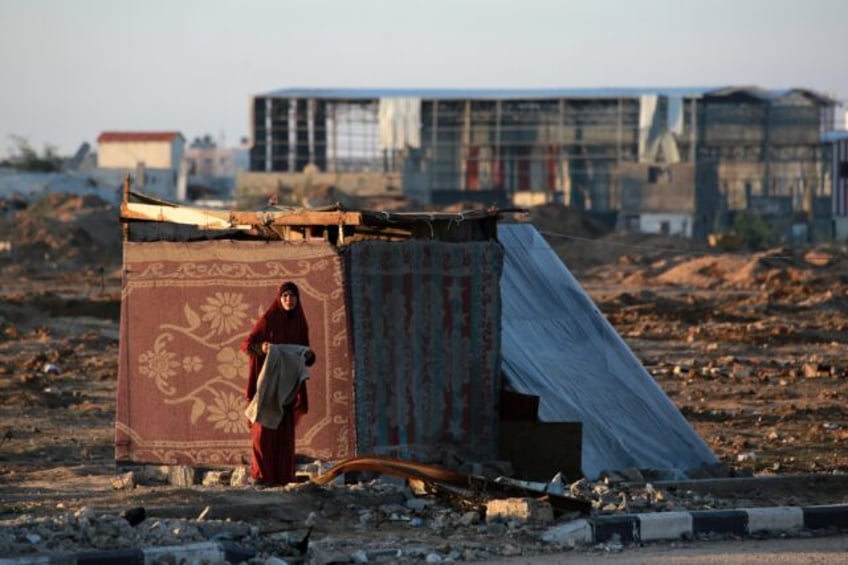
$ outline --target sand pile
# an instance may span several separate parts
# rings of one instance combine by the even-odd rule
[[[77,269],[83,266],[113,266],[120,263],[122,250],[122,235],[118,209],[98,197],[91,195],[82,196],[63,193],[51,193],[36,201],[26,208],[8,214],[0,220],[0,239],[11,241],[11,256],[18,265],[40,268],[45,265],[60,269]]]

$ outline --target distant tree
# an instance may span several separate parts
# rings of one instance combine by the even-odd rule
[[[59,156],[55,147],[51,145],[46,145],[41,155],[32,147],[27,139],[21,136],[13,135],[11,137],[15,147],[8,158],[2,161],[1,165],[23,171],[36,172],[55,172],[61,170],[65,160]]]
[[[762,250],[777,242],[779,234],[767,220],[758,214],[741,212],[735,215],[733,222],[733,230],[742,238],[749,249],[754,250]]]

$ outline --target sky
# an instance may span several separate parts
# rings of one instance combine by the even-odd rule
[[[236,145],[241,137],[249,136],[250,97],[283,88],[523,88],[760,86],[766,88],[805,87],[848,102],[848,51],[845,40],[848,0],[249,0],[0,0],[0,159],[13,153],[20,137],[41,153],[49,145],[63,155],[72,155],[84,141],[95,149],[99,132],[119,130],[177,130],[190,140],[206,134],[226,146]]]

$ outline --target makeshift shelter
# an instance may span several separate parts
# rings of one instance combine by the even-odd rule
[[[503,388],[537,399],[529,418],[582,425],[582,472],[591,479],[605,470],[633,467],[666,470],[676,475],[716,461],[713,455],[661,390],[531,224],[497,225],[502,212],[410,213],[272,208],[257,212],[233,212],[177,206],[126,191],[121,211],[125,232],[115,456],[119,462],[218,465],[242,464],[250,453],[243,392],[248,363],[238,346],[284,279],[298,283],[318,361],[310,370],[310,411],[297,428],[297,453],[329,461],[357,455],[382,455],[428,462],[440,461],[446,452],[477,461],[499,458]],[[575,448],[558,442],[550,451]]]
[[[259,212],[232,212],[177,206],[127,191],[120,211],[125,231],[115,455],[120,462],[214,465],[240,465],[250,453],[243,392],[248,366],[239,346],[255,320],[272,301],[281,282],[291,279],[298,284],[318,362],[310,369],[310,412],[298,425],[297,452],[327,461],[367,453],[431,461],[450,451],[463,458],[490,459],[497,456],[497,394],[500,388],[500,281],[503,250],[496,240],[497,212],[467,212],[463,214],[403,214],[273,208]]]

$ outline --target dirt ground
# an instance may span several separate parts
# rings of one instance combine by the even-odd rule
[[[676,238],[605,233],[604,229],[555,206],[532,211],[531,218],[657,381],[723,463],[729,477],[764,476],[834,476],[848,471],[848,249],[828,246],[719,253]],[[280,531],[305,522],[311,512],[322,516],[315,535],[335,538],[336,547],[366,545],[374,533],[364,526],[369,509],[402,502],[396,490],[376,488],[328,490],[304,486],[273,490],[275,504],[256,513],[256,505],[268,504],[269,491],[212,487],[184,488],[140,485],[132,490],[111,488],[115,472],[113,443],[120,301],[120,229],[116,210],[95,201],[58,195],[50,201],[9,215],[0,223],[0,238],[16,242],[15,253],[0,260],[0,521],[26,515],[48,515],[87,507],[117,511],[139,506],[159,509],[160,516],[190,516],[211,505],[223,516],[238,520],[236,506],[253,505],[252,521]],[[716,495],[726,501],[718,506],[848,503],[848,481],[830,481],[803,490],[793,486]],[[476,544],[508,544],[522,556],[545,551],[540,545],[485,532],[483,540],[467,533],[463,551]],[[408,543],[411,531],[384,521],[380,536],[403,535]],[[419,543],[429,535],[422,530],[411,537]],[[443,531],[432,544],[446,543]],[[474,551],[461,557],[473,561]],[[508,547],[496,555],[511,555]]]

